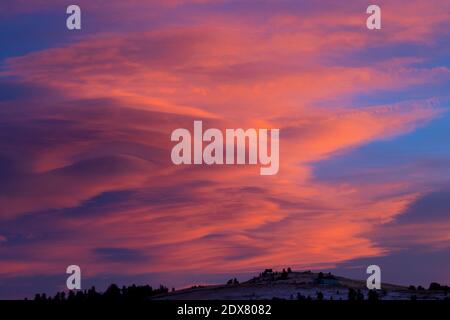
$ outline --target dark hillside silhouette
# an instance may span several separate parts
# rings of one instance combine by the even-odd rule
[[[153,296],[170,292],[168,288],[162,285],[158,289],[153,289],[150,285],[138,286],[134,284],[128,287],[124,286],[120,288],[115,284],[111,284],[104,293],[97,292],[95,286],[87,290],[71,291],[67,292],[59,292],[54,296],[52,297],[45,294],[36,294],[34,298],[35,301],[90,301],[94,302],[109,301],[123,301],[128,302],[144,301]]]
[[[389,291],[393,290],[402,296],[410,300],[433,299],[449,300],[448,292],[450,287],[434,282],[430,284],[428,289],[418,286],[400,287],[386,284],[384,290],[367,290],[364,281],[357,281],[333,275],[329,273],[305,271],[293,272],[290,267],[279,272],[271,269],[267,269],[256,277],[241,283],[235,278],[230,279],[224,285],[196,286],[179,290],[170,290],[162,285],[156,288],[146,285],[134,285],[120,287],[113,283],[103,292],[98,292],[95,287],[85,290],[58,292],[53,296],[44,293],[35,295],[34,300],[43,302],[48,301],[56,302],[60,301],[79,302],[138,302],[159,299],[169,299],[181,297],[187,299],[195,297],[201,299],[221,299],[221,297],[249,297],[258,299],[258,295],[267,299],[314,300],[322,301],[326,300],[373,301],[384,300],[387,296]],[[223,295],[216,295],[221,291]]]

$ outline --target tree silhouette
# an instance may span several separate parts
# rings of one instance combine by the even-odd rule
[[[128,287],[124,286],[120,289],[116,284],[111,284],[103,294],[96,291],[95,286],[87,290],[69,291],[67,295],[66,292],[57,292],[54,297],[48,297],[44,294],[36,294],[34,298],[35,301],[53,301],[57,302],[70,301],[91,301],[89,302],[98,301],[143,301],[154,295],[169,293],[169,289],[162,285],[157,289],[152,289],[152,287],[148,285],[142,286],[137,286],[134,284]]]
[[[318,292],[317,293],[317,300],[322,301],[324,298],[324,296],[322,292],[320,291]]]
[[[439,283],[435,282],[431,282],[429,286],[428,290],[443,290],[443,288]]]
[[[284,269],[283,268],[281,275],[280,274],[280,279],[284,280],[288,279],[288,272]]]
[[[360,289],[358,289],[357,292],[356,296],[356,300],[360,301],[364,300],[364,296]]]
[[[355,301],[357,296],[357,295],[356,291],[352,288],[349,288],[348,295],[348,300],[353,301]]]
[[[379,295],[377,291],[373,289],[371,290],[369,290],[368,295],[368,300],[371,301],[378,301],[379,299]]]

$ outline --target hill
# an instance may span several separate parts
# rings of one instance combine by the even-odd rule
[[[152,299],[159,300],[239,300],[286,299],[290,300],[303,299],[343,300],[354,299],[368,299],[369,291],[366,286],[366,282],[333,275],[329,273],[314,273],[310,271],[297,272],[293,271],[275,272],[269,269],[256,277],[239,284],[236,279],[230,280],[228,284],[220,285],[196,286],[189,288],[174,291],[154,296]],[[425,300],[444,300],[447,296],[447,290],[419,290],[397,285],[384,283],[381,290],[376,293],[377,298],[384,300],[408,300],[412,299]]]

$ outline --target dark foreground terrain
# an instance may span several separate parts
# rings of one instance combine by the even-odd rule
[[[65,292],[59,292],[54,295],[36,294],[33,300],[39,302],[60,302],[65,301],[88,302],[133,302],[171,300],[197,300],[201,301],[210,300],[224,301],[228,300],[241,301],[278,300],[331,301],[362,301],[366,300],[373,301],[406,300],[419,301],[426,300],[430,301],[439,300],[443,301],[450,300],[450,288],[436,283],[431,283],[428,288],[409,286],[409,287],[385,283],[381,284],[381,290],[368,290],[365,281],[351,279],[322,272],[316,273],[309,271],[293,271],[289,268],[280,272],[273,271],[268,269],[251,279],[241,283],[236,279],[230,279],[226,284],[199,286],[195,286],[178,290],[170,290],[162,285],[157,288],[153,288],[149,285],[139,286],[134,285],[120,288],[114,284],[110,285],[106,291],[100,293],[93,287],[89,289]]]
[[[314,273],[309,271],[297,272],[290,271],[274,272],[267,270],[257,277],[242,283],[232,280],[226,285],[199,286],[156,295],[151,299],[176,300],[269,300],[273,299],[296,300],[419,300],[441,300],[450,299],[450,291],[448,287],[437,284],[431,284],[429,288],[416,287],[412,286],[408,287],[389,284],[382,284],[382,290],[370,291],[366,288],[366,281],[354,280],[326,273]]]
[[[94,317],[103,318],[110,315],[127,319],[131,318],[166,319],[297,319],[311,315],[316,316],[358,318],[369,316],[383,317],[396,312],[402,314],[402,318],[413,316],[431,319],[450,312],[450,300],[449,287],[434,283],[427,288],[411,286],[407,287],[389,284],[382,284],[382,290],[368,290],[364,281],[350,279],[326,273],[315,273],[308,271],[295,272],[288,269],[278,273],[268,269],[250,280],[240,283],[235,279],[230,279],[227,284],[219,285],[196,286],[179,290],[170,290],[163,286],[156,288],[134,285],[120,288],[113,284],[104,293],[97,292],[95,288],[66,292],[60,292],[54,295],[38,294],[32,299],[20,301],[1,301],[0,308],[5,312],[11,312],[17,316],[33,317],[90,319]]]

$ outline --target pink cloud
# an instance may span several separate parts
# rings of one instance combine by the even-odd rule
[[[0,199],[1,219],[7,220],[41,211],[75,208],[98,196],[127,190],[133,194],[118,205],[101,204],[98,211],[63,218],[56,213],[55,229],[78,230],[55,244],[49,240],[17,246],[30,262],[25,264],[20,257],[1,262],[1,268],[8,275],[60,272],[62,266],[74,257],[87,267],[87,274],[96,275],[110,268],[128,274],[185,270],[248,271],[278,264],[317,268],[325,262],[330,265],[363,256],[384,254],[389,250],[376,244],[367,236],[375,225],[390,222],[426,190],[420,185],[412,185],[409,176],[392,181],[326,183],[314,179],[313,164],[374,141],[390,139],[410,132],[439,117],[444,111],[432,100],[408,101],[396,104],[354,107],[348,97],[375,91],[394,91],[442,81],[450,75],[447,67],[416,68],[410,58],[385,59],[369,65],[331,63],[326,51],[348,54],[353,50],[367,49],[374,40],[357,28],[360,20],[344,14],[319,14],[300,22],[291,15],[275,15],[265,27],[255,26],[253,21],[240,19],[238,34],[229,15],[194,16],[194,26],[164,28],[160,30],[121,34],[103,34],[84,39],[74,44],[8,59],[3,75],[14,76],[27,83],[39,83],[60,93],[64,97],[50,105],[45,102],[5,104],[26,111],[17,116],[6,114],[5,118],[16,130],[0,143],[4,150],[16,150],[22,162],[15,179],[8,181]],[[222,128],[247,127],[281,127],[281,166],[279,176],[259,177],[256,167],[223,168],[177,167],[170,164],[170,133],[174,128],[191,126],[193,120],[201,118],[207,126]],[[97,248],[133,249],[142,254],[142,262],[130,264],[126,261],[101,261]],[[447,15],[440,14],[404,41],[422,42]],[[403,32],[379,40],[383,43],[399,43],[400,34],[407,33],[410,19],[399,18],[394,26]],[[406,5],[408,14],[427,8],[414,4]],[[344,25],[335,32],[329,31],[336,23]],[[394,21],[387,4],[387,22]],[[29,236],[31,240],[39,237],[33,231]]]

